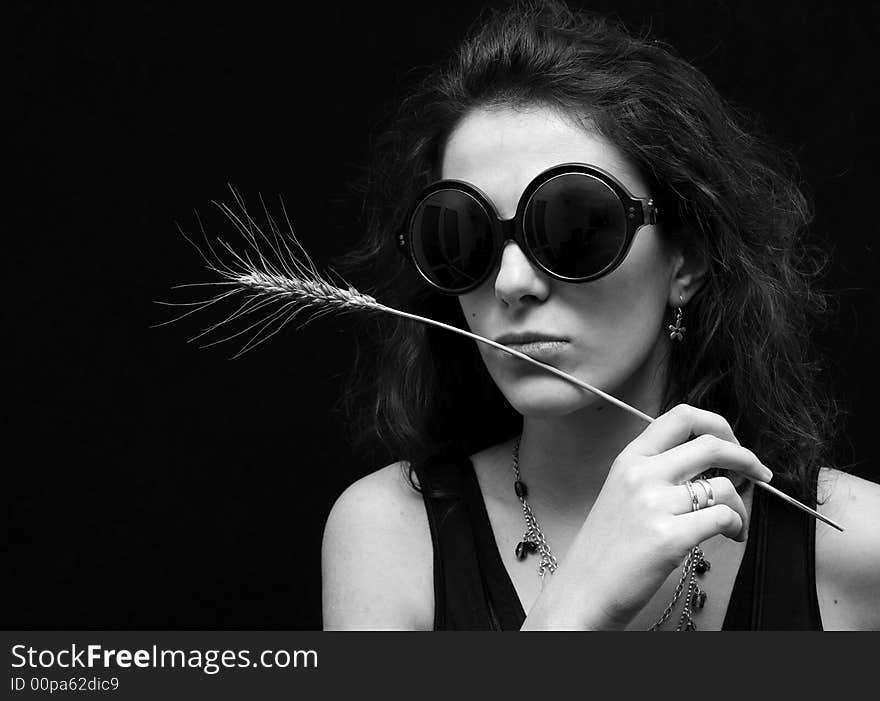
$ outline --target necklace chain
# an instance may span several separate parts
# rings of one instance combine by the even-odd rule
[[[702,609],[707,596],[697,582],[697,575],[705,573],[710,566],[698,544],[687,555],[681,569],[681,574],[673,595],[672,599],[656,622],[648,629],[655,632],[669,619],[676,604],[687,588],[684,604],[676,629],[678,631],[693,631],[697,629],[692,617],[695,609]],[[558,568],[558,561],[550,548],[527,499],[527,489],[521,479],[519,467],[519,452],[521,436],[514,443],[512,464],[515,480],[515,491],[521,503],[526,526],[523,536],[516,549],[517,559],[524,559],[529,552],[538,552],[540,556],[538,572],[543,582],[545,576],[548,571],[552,574]]]
[[[517,556],[521,557],[529,550],[537,550],[541,557],[538,570],[542,581],[548,570],[551,574],[558,568],[558,560],[553,554],[527,500],[527,491],[520,478],[519,463],[519,454],[520,438],[516,439],[513,452],[513,467],[515,478],[515,490],[521,503],[526,526],[524,534],[518,547]],[[529,544],[533,544],[531,548]]]

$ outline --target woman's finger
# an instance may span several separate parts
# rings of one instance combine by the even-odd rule
[[[715,504],[717,505],[675,517],[674,522],[680,539],[685,548],[691,547],[696,543],[702,542],[718,534],[722,534],[729,538],[738,542],[743,542],[747,534],[746,521],[740,513],[726,504]]]
[[[650,458],[644,466],[652,475],[660,477],[672,483],[680,483],[712,468],[721,468],[736,472],[755,480],[769,482],[773,476],[772,471],[761,463],[752,451],[711,434],[704,434]]]
[[[716,477],[703,481],[708,484],[704,487],[700,482],[692,482],[693,494],[697,500],[698,510],[704,510],[718,504],[723,504],[734,510],[739,516],[744,528],[748,527],[748,514],[743,501],[732,482],[726,477]],[[668,486],[664,489],[668,497],[668,503],[674,514],[683,515],[694,513],[691,493],[685,485]],[[710,491],[712,496],[712,505],[709,504],[709,495]]]
[[[739,444],[728,422],[720,415],[684,404],[680,404],[663,414],[655,420],[625,448],[623,452],[648,457],[657,455],[689,440],[692,435],[710,434],[735,444]]]

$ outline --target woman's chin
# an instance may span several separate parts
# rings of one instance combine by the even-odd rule
[[[588,407],[595,404],[603,402],[601,398],[585,390],[580,389],[563,380],[552,377],[522,378],[516,382],[500,386],[503,394],[514,409],[523,416],[539,418],[565,415]]]

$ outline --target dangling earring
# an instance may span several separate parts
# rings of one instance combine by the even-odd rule
[[[682,326],[682,321],[683,315],[681,306],[676,308],[676,314],[674,324],[669,325],[668,328],[670,332],[670,340],[681,341],[683,340],[683,336],[686,330],[686,327]],[[680,302],[683,305],[683,296],[679,294]]]

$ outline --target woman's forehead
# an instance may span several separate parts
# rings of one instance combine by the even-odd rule
[[[636,196],[647,195],[645,186],[635,169],[628,164],[618,149],[603,136],[550,108],[538,107],[523,108],[495,107],[473,111],[465,116],[452,132],[445,145],[441,166],[441,177],[466,181],[478,187],[492,199],[502,216],[512,216],[520,195],[531,180],[549,167],[568,162],[579,162],[594,165],[614,175]]]

